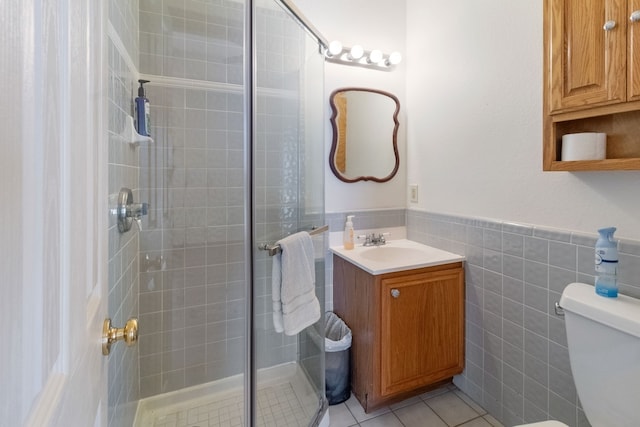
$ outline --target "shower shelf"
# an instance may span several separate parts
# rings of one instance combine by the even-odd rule
[[[154,142],[152,138],[147,136],[140,135],[135,128],[134,124],[134,120],[132,116],[127,115],[125,121],[125,126],[123,131],[120,135],[123,140],[137,147],[141,143],[152,143]]]

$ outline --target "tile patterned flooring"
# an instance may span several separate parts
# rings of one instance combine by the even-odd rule
[[[191,405],[187,404],[179,408],[156,414],[153,421],[153,427],[243,427],[243,396],[239,392],[207,402],[201,402]],[[291,383],[286,382],[278,385],[262,388],[258,392],[258,412],[257,417],[258,427],[295,427],[308,425],[311,414],[307,414],[304,406],[298,398]]]
[[[329,427],[349,427],[353,426],[370,427],[487,427],[503,427],[501,423],[496,420],[483,409],[453,385],[448,385],[440,388],[376,411],[366,414],[357,399],[352,395],[349,400],[341,404],[329,407],[331,423]]]
[[[453,385],[447,385],[437,389],[367,414],[353,395],[346,402],[329,407],[330,427],[505,427]],[[243,397],[239,391],[212,396],[210,400],[196,400],[154,411],[152,427],[243,427]],[[298,396],[295,386],[290,381],[259,388],[257,423],[258,427],[306,427],[311,417],[308,404],[305,405],[304,397]]]

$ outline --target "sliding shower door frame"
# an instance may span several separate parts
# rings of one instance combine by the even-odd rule
[[[243,67],[244,73],[244,177],[245,181],[244,190],[244,242],[250,242],[244,245],[245,273],[246,288],[245,293],[245,345],[246,351],[244,383],[245,396],[244,413],[244,426],[256,426],[257,388],[254,326],[254,292],[253,288],[254,266],[253,248],[254,222],[253,212],[255,203],[253,196],[254,168],[253,160],[254,144],[256,137],[255,121],[256,115],[254,108],[256,104],[257,81],[256,76],[256,52],[254,0],[245,0],[244,38],[245,66]]]
[[[244,180],[249,185],[244,185],[244,216],[245,220],[244,241],[249,243],[244,246],[246,287],[245,341],[246,353],[244,383],[245,388],[244,425],[250,427],[257,425],[257,390],[258,386],[257,375],[257,342],[254,324],[255,320],[255,308],[254,270],[255,260],[254,249],[258,242],[254,242],[255,230],[255,220],[254,215],[256,203],[254,190],[255,186],[255,159],[257,135],[257,113],[256,108],[258,99],[257,58],[256,0],[245,0],[244,9],[244,56],[245,64],[243,68],[244,76],[244,167]],[[279,4],[318,44],[318,52],[322,54],[328,47],[328,42],[310,23],[290,1],[284,0],[273,0]],[[317,415],[310,421],[310,425],[318,425],[327,409],[327,401],[321,395]]]

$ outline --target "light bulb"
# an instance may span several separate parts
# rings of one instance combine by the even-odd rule
[[[392,52],[388,58],[385,62],[386,66],[392,65],[396,65],[400,63],[402,59],[402,57],[400,53],[396,51],[397,52]]]
[[[363,57],[364,51],[363,47],[360,45],[356,45],[351,48],[349,56],[351,60],[357,60]]]
[[[381,51],[379,50],[375,50],[371,51],[366,61],[370,64],[377,64],[383,59],[383,55]]]
[[[332,57],[338,55],[342,52],[343,48],[342,44],[340,41],[334,40],[329,44],[328,55],[326,56]]]

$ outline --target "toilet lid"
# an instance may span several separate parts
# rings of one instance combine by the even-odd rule
[[[558,421],[552,420],[548,421],[546,421],[529,424],[519,425],[521,426],[514,426],[517,427],[568,427],[567,425]]]

